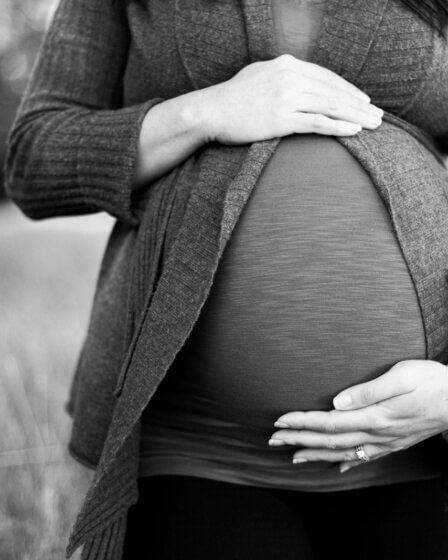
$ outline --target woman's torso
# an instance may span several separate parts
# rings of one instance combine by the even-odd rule
[[[144,415],[140,475],[161,473],[192,474],[242,483],[314,490],[331,490],[432,476],[437,471],[429,454],[424,455],[418,447],[375,462],[342,476],[328,463],[291,466],[292,449],[269,449],[267,443],[277,417],[291,410],[330,410],[333,397],[344,388],[379,376],[399,360],[425,358],[424,330],[416,293],[386,209],[371,180],[358,162],[333,138],[316,135],[293,135],[283,138],[256,185],[222,257],[211,292],[193,332],[152,399]],[[275,28],[278,50],[308,60],[318,33],[325,3],[321,1],[293,2],[273,1]]]

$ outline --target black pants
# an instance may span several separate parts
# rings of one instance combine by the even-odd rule
[[[140,478],[140,500],[129,511],[123,560],[327,560],[338,557],[350,560],[445,560],[444,545],[447,520],[444,513],[443,494],[438,479],[356,490],[327,493],[313,493],[268,489],[234,484],[187,476],[168,475]]]

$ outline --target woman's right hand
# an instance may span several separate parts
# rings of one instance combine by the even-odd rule
[[[271,60],[257,62],[247,65],[229,80],[194,92],[199,96],[206,142],[214,141],[229,145],[234,145],[264,140],[296,133],[314,133],[326,135],[345,136],[356,134],[362,128],[375,129],[380,125],[383,111],[370,103],[370,98],[348,81],[322,66],[300,60],[290,54],[283,54]]]
[[[362,128],[374,129],[380,125],[383,112],[370,103],[370,98],[352,84],[328,69],[309,62],[302,61],[286,53],[268,61],[262,61],[249,64],[227,81],[165,100],[150,109],[143,120],[139,138],[139,152],[134,184],[135,190],[168,172],[206,143],[214,141],[229,145],[244,144],[299,133],[313,133],[337,136],[347,136],[355,134]]]

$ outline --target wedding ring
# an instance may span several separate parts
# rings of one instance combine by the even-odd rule
[[[357,445],[355,448],[355,452],[358,459],[364,462],[369,462],[370,460],[369,456],[366,453],[364,447],[364,445]]]

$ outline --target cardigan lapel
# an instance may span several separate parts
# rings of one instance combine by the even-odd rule
[[[277,47],[274,30],[272,8],[272,0],[241,0],[243,17],[244,17],[248,48],[251,62],[269,60],[277,56]]]
[[[191,331],[208,296],[220,257],[242,210],[262,170],[278,144],[279,138],[249,145],[235,146],[210,145],[197,159],[199,174],[194,176],[194,183],[182,223],[170,249],[155,291],[150,297],[138,323],[120,374],[120,382],[116,392],[118,399],[99,468],[100,472],[107,472],[177,354]],[[187,71],[194,87],[205,87],[217,81],[216,76],[225,76],[236,59],[233,52],[223,52],[219,63],[213,59],[218,56],[204,48],[204,38],[198,40],[196,35],[200,30],[194,18],[199,12],[201,22],[216,33],[216,40],[229,44],[235,41],[234,52],[239,51],[245,36],[244,21],[234,17],[236,0],[221,0],[227,11],[219,8],[215,2],[213,13],[205,0],[175,0],[175,27],[177,39]],[[260,35],[258,17],[269,17],[269,9],[255,10],[255,4],[263,5],[263,0],[256,0],[248,16],[251,54],[247,50],[239,62],[246,64],[252,53],[267,56],[272,52],[273,42],[263,40]],[[176,189],[191,188],[191,173],[181,173]],[[229,24],[238,19],[235,29]],[[193,269],[191,262],[197,262]]]
[[[446,194],[446,171],[443,165],[431,167],[432,177],[428,179],[427,155],[421,150],[422,157],[420,162],[397,161],[389,155],[396,153],[397,126],[405,131],[401,137],[401,146],[415,151],[416,140],[432,152],[436,159],[441,159],[419,129],[386,112],[383,126],[374,131],[364,130],[352,137],[339,137],[338,141],[349,150],[371,175],[373,182],[387,209],[398,241],[414,284],[422,315],[427,349],[426,358],[446,363],[448,359],[448,281],[448,266],[441,266],[441,261],[448,262],[448,248],[444,240],[448,238],[448,226],[446,220],[439,219],[448,212],[448,202]],[[389,0],[327,0],[326,11],[312,61],[328,68],[355,84],[366,60]],[[422,184],[427,185],[423,194],[419,191]],[[390,123],[396,127],[394,133],[390,128]],[[443,212],[437,211],[442,207],[447,209]],[[354,40],[357,48],[351,48]],[[440,254],[447,255],[442,261]]]
[[[364,65],[388,4],[389,0],[327,0],[323,20],[316,44],[312,54],[311,61],[333,71],[352,83],[356,83],[357,78]],[[356,42],[356,48],[352,47]]]
[[[179,52],[192,84],[195,89],[206,87],[229,79],[238,71],[250,62],[269,60],[281,54],[278,50],[275,37],[272,9],[272,0],[221,0],[215,3],[208,0],[174,0],[174,31]],[[355,81],[363,66],[389,0],[327,0],[322,25],[311,60],[332,70],[350,81]],[[352,48],[355,40],[357,49]]]
[[[276,56],[277,49],[274,34],[272,14],[272,0],[221,0],[214,2],[207,0],[174,0],[174,31],[179,53],[194,88],[201,88],[227,80],[237,72],[251,62],[271,59]]]
[[[433,166],[428,164],[428,152],[423,147],[422,142],[417,140],[418,134],[411,135],[407,131],[407,123],[401,124],[396,117],[386,114],[382,126],[374,131],[362,131],[355,136],[338,139],[355,157],[369,173],[389,213],[395,233],[414,284],[421,311],[425,334],[426,346],[426,358],[444,363],[448,362],[448,243],[448,222],[445,218],[448,212],[447,181],[446,169],[436,156]],[[408,158],[396,158],[397,142],[402,150],[415,154],[413,161]],[[397,127],[401,128],[399,141],[397,135]],[[422,185],[426,186],[422,192]]]
[[[199,89],[230,79],[235,73],[249,63],[249,59],[243,15],[238,0],[221,0],[217,1],[203,0],[174,0],[174,30],[178,51],[193,87]]]

